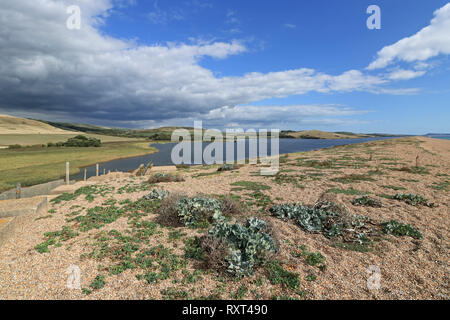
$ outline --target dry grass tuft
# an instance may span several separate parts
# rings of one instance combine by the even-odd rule
[[[157,222],[163,226],[176,227],[180,227],[184,226],[179,217],[178,212],[178,208],[177,203],[182,199],[186,197],[185,195],[178,193],[172,193],[166,198],[162,201],[160,206],[157,211],[158,215]]]

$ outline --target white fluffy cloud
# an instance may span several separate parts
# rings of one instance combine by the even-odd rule
[[[381,92],[380,86],[388,81],[383,76],[369,76],[355,69],[336,76],[322,73],[306,68],[267,73],[252,73],[231,77],[216,77],[212,71],[200,66],[201,59],[206,56],[219,59],[246,52],[246,46],[239,41],[184,44],[148,45],[137,45],[131,41],[119,40],[103,34],[97,28],[117,5],[131,4],[133,0],[77,0],[41,0],[37,1],[21,0],[1,0],[0,5],[0,110],[41,114],[46,118],[65,118],[87,120],[113,124],[132,123],[139,121],[167,121],[171,119],[185,119],[195,116],[201,117],[213,114],[220,118],[220,112],[228,112],[221,107],[247,104],[269,98],[299,95],[314,91],[319,92],[337,92],[360,91]],[[82,14],[81,30],[66,29],[67,7],[74,4],[80,5]],[[288,112],[303,115],[300,109],[293,108]],[[245,111],[238,106],[237,112]]]
[[[420,61],[424,61],[440,54],[450,54],[450,3],[447,4],[434,12],[434,17],[431,21],[430,25],[424,28],[412,36],[403,39],[392,45],[385,47],[379,51],[377,59],[368,66],[369,71],[385,67],[397,60],[409,62]]]
[[[407,80],[419,77],[425,74],[425,71],[417,71],[411,70],[399,69],[394,71],[389,74],[389,79],[394,80]]]

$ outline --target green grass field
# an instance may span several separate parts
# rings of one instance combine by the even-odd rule
[[[64,142],[68,140],[66,139],[72,138],[80,134],[80,133],[75,133],[71,134],[0,134],[0,146],[6,146],[18,144],[23,146],[27,146],[41,144],[46,144],[50,142],[56,143],[57,142]],[[81,133],[82,134],[89,137],[93,137],[99,139],[104,143],[113,142],[135,141],[139,139],[133,138],[119,137],[94,134],[89,134]]]
[[[66,161],[70,161],[71,174],[75,174],[79,172],[79,168],[86,166],[117,159],[144,155],[154,153],[157,149],[150,147],[148,142],[128,141],[110,142],[105,143],[99,148],[24,148],[15,150],[5,149],[0,149],[0,192],[13,188],[18,182],[24,186],[28,186],[46,182],[60,178],[65,175],[65,165]]]

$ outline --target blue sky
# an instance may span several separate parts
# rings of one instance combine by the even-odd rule
[[[40,74],[23,78],[23,65],[8,71],[24,85],[30,81],[37,90],[21,88],[16,92],[9,91],[0,101],[0,112],[67,121],[79,121],[113,126],[152,127],[163,125],[192,125],[194,120],[203,120],[206,127],[276,128],[301,130],[314,129],[333,131],[377,132],[417,134],[432,132],[450,132],[450,43],[450,5],[448,1],[434,0],[377,0],[253,1],[172,0],[156,1],[130,0],[100,0],[94,5],[79,0],[83,25],[79,32],[54,28],[41,35],[49,39],[47,48],[38,47],[43,52],[39,57],[26,51],[23,56],[39,69]],[[381,30],[369,30],[366,25],[368,6],[374,4],[381,8]],[[79,68],[54,69],[49,61],[69,59],[66,50],[55,49],[68,46],[73,52],[72,61],[78,61]],[[26,11],[38,19],[62,9],[48,0],[48,7],[37,12]],[[19,5],[15,8],[22,13],[29,8]],[[59,82],[57,91],[50,89]]]

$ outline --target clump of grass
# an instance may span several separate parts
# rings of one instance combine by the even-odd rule
[[[307,274],[306,280],[311,282],[317,280],[317,277],[315,275],[311,274],[309,274],[308,276]]]
[[[389,189],[397,191],[400,190],[406,190],[406,188],[397,186],[387,185],[383,185],[382,187],[386,189]]]
[[[433,183],[430,187],[435,190],[437,190],[450,191],[450,180],[449,180],[438,183]]]
[[[42,254],[43,253],[45,253],[50,252],[48,247],[51,245],[57,244],[56,243],[56,239],[52,238],[47,240],[46,241],[35,246],[35,250]]]
[[[325,257],[319,252],[309,252],[304,245],[298,247],[298,251],[293,252],[292,255],[295,257],[304,257],[307,264],[311,266],[315,266],[320,265],[319,268],[323,268],[326,266],[322,264],[325,262]]]
[[[50,232],[45,233],[44,236],[48,239],[45,241],[35,246],[35,250],[36,250],[40,253],[46,253],[50,251],[48,247],[52,245],[59,246],[60,242],[62,242],[68,241],[70,239],[74,238],[78,236],[78,232],[74,231],[71,227],[67,226],[63,226],[62,230],[58,231]],[[57,239],[60,241],[58,243]]]
[[[292,290],[298,289],[300,285],[299,275],[289,271],[285,270],[281,265],[279,261],[273,260],[267,263],[266,268],[267,276],[271,284],[275,285],[280,284]]]
[[[420,195],[408,194],[397,194],[392,197],[392,198],[396,200],[403,201],[410,205],[414,206],[421,205],[426,206],[431,208],[436,206],[435,204],[428,202],[428,200]]]
[[[190,237],[184,240],[185,247],[184,250],[184,257],[201,261],[204,260],[202,245],[202,241],[197,237]]]
[[[104,196],[112,192],[115,189],[112,187],[101,185],[94,185],[90,186],[83,187],[77,190],[73,193],[65,193],[49,201],[54,204],[58,204],[62,202],[71,201],[77,199],[81,195],[85,195],[86,200],[91,202],[95,199],[94,195],[99,195]]]
[[[246,285],[244,284],[237,289],[235,293],[231,294],[230,297],[234,299],[241,300],[244,298],[248,291],[248,289]]]
[[[102,288],[106,285],[105,276],[101,275],[99,275],[90,283],[89,287],[95,290],[98,290]]]
[[[277,174],[274,179],[275,183],[282,185],[287,183],[291,183],[292,184],[298,188],[303,188],[303,186],[297,181],[299,180],[298,177],[293,175]]]
[[[312,253],[308,252],[304,252],[305,258],[306,263],[311,266],[317,266],[315,265],[321,264],[325,261],[325,257],[319,252]]]
[[[424,167],[416,166],[409,167],[407,166],[403,166],[405,167],[397,168],[393,168],[392,170],[400,171],[409,173],[414,174],[416,174],[425,175],[430,173],[428,169]]]
[[[349,189],[345,189],[333,188],[326,191],[329,193],[339,194],[352,195],[365,195],[370,193],[368,192],[362,191],[351,188]]]
[[[189,297],[189,293],[185,290],[175,289],[177,288],[171,287],[170,288],[164,289],[160,291],[164,298],[170,300],[185,300]]]
[[[261,208],[263,212],[268,206],[272,204],[272,200],[271,200],[270,196],[264,194],[260,192],[255,192],[249,195],[249,196],[255,200],[248,203],[250,205],[255,205],[260,208]]]
[[[241,167],[239,165],[233,164],[223,164],[225,165],[221,165],[217,170],[218,172],[229,171],[237,170]]]
[[[328,169],[333,167],[333,162],[330,160],[321,160],[323,161],[317,160],[307,160],[305,161],[298,161],[297,165],[300,166],[308,167],[318,169]]]
[[[376,181],[368,175],[360,174],[350,174],[340,177],[338,177],[331,179],[331,181],[347,184],[355,183],[363,181]]]
[[[380,224],[383,228],[383,232],[387,234],[391,234],[398,237],[407,236],[411,237],[415,239],[422,239],[422,234],[413,226],[404,224],[395,220],[391,220]]]
[[[338,242],[334,242],[332,245],[333,247],[345,249],[346,250],[359,252],[364,253],[368,252],[373,250],[372,245],[371,247],[370,243],[362,243],[364,244],[356,243],[348,243]]]
[[[79,231],[85,232],[94,229],[99,229],[105,225],[105,224],[109,224],[116,221],[118,218],[124,214],[124,210],[114,206],[110,206],[104,207],[99,206],[92,208],[88,209],[86,216],[78,216],[73,219],[79,223]]]
[[[351,203],[356,206],[367,206],[377,208],[381,208],[382,206],[382,205],[381,201],[365,196],[361,197],[360,197],[353,200],[352,201]]]
[[[240,187],[247,190],[254,191],[270,190],[272,188],[271,187],[261,183],[249,181],[238,181],[231,184],[233,186]]]

